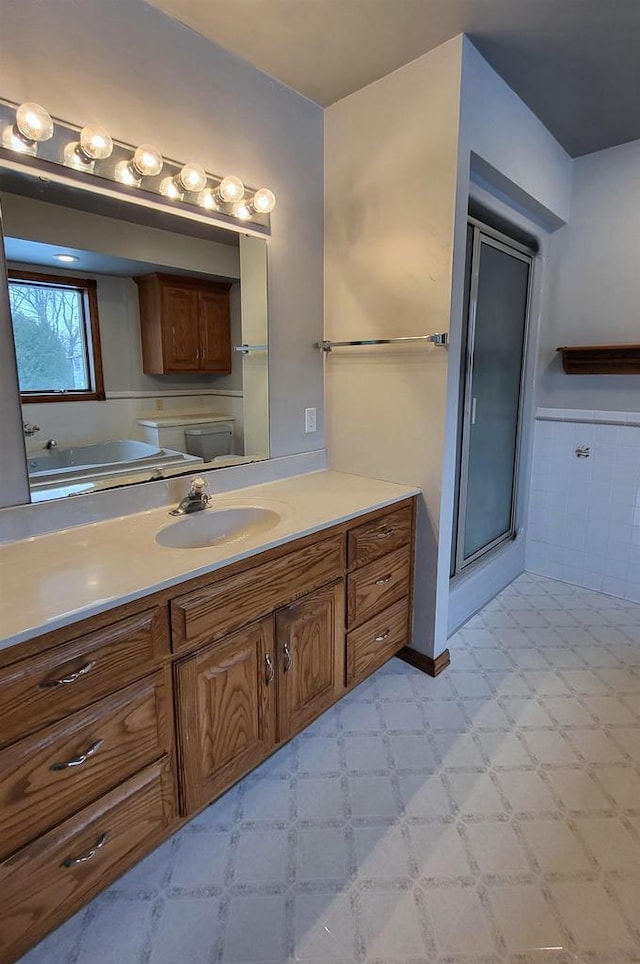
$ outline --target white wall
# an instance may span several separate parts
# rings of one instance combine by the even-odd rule
[[[538,405],[549,408],[626,411],[640,412],[640,376],[565,376],[556,348],[563,345],[640,343],[640,144],[639,140],[576,159],[573,163],[570,223],[555,234],[553,251],[556,269],[550,286],[548,308],[541,330],[539,361]]]
[[[536,425],[527,547],[527,569],[640,602],[640,375],[564,375],[556,347],[567,344],[637,343],[640,339],[640,140],[574,160],[570,222],[553,237],[554,272],[550,283],[539,348],[538,417]],[[575,449],[589,447],[589,458],[577,458]]]
[[[2,96],[18,102],[29,100],[41,101],[52,114],[80,124],[99,121],[117,138],[131,143],[154,142],[166,156],[197,161],[213,173],[237,173],[248,185],[270,185],[278,198],[269,241],[269,276],[271,455],[309,451],[322,446],[322,362],[312,345],[322,334],[323,177],[322,172],[323,110],[140,0],[129,0],[125,5],[94,0],[72,3],[67,0],[1,0],[0,25],[2,32]],[[319,410],[319,431],[311,436],[304,433],[303,409],[311,404]]]
[[[533,429],[535,360],[539,318],[544,311],[546,283],[551,259],[549,243],[553,233],[568,219],[570,207],[571,159],[531,111],[506,84],[465,37],[463,45],[462,82],[450,358],[447,412],[446,445],[442,483],[443,495],[440,523],[439,572],[436,623],[437,638],[442,639],[525,569],[525,537]],[[456,464],[456,431],[459,389],[459,364],[463,318],[464,270],[467,208],[470,192],[478,195],[484,204],[537,240],[540,250],[534,268],[534,288],[530,316],[530,336],[526,362],[525,394],[519,492],[516,519],[518,538],[450,583],[449,572]]]
[[[540,409],[536,426],[527,547],[527,570],[640,602],[640,413],[626,412]],[[590,449],[587,458],[576,457],[577,447]]]
[[[332,340],[420,335],[449,328],[462,41],[457,38],[327,109],[325,118],[325,337]],[[419,516],[413,646],[431,656],[434,650],[434,609],[448,358],[446,349],[431,347],[335,349],[325,362],[328,449],[332,468],[420,486],[425,494]]]

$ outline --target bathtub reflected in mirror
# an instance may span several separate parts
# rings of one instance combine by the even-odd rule
[[[40,501],[268,458],[267,272],[265,240],[102,197],[97,198],[61,185],[0,174],[5,256],[19,374],[31,501]],[[227,333],[217,320],[223,300],[226,312]],[[65,304],[54,299],[59,291],[68,294]],[[238,351],[243,345],[258,346],[256,350]]]

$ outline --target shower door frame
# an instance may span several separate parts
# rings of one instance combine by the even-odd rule
[[[517,532],[517,507],[526,375],[534,269],[536,252],[469,214],[466,222],[473,230],[469,300],[465,334],[464,387],[463,404],[459,428],[461,438],[460,453],[458,464],[458,501],[456,519],[455,565],[452,577],[458,576],[479,559],[506,542],[515,539]],[[464,538],[467,509],[470,432],[472,425],[472,397],[473,365],[480,267],[481,244],[486,244],[529,265],[527,287],[518,398],[518,411],[516,419],[515,451],[509,528],[503,533],[468,557],[464,557]]]

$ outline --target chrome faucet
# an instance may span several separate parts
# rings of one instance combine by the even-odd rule
[[[169,514],[175,516],[179,516],[206,509],[210,501],[210,495],[203,491],[209,485],[202,477],[197,477],[192,480],[189,492],[186,496],[182,498],[177,507],[170,511]]]
[[[23,426],[24,436],[30,437],[34,435],[40,431],[40,427],[27,421],[23,422]]]
[[[45,444],[43,447],[48,450],[50,450],[56,448],[58,444],[56,440],[54,439],[49,439]]]

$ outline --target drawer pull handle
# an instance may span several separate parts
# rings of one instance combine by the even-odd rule
[[[70,868],[88,861],[92,859],[96,854],[108,841],[110,836],[109,832],[104,832],[98,839],[94,846],[85,854],[75,857],[69,857],[63,860],[61,866]]]
[[[288,643],[285,643],[283,647],[284,659],[285,659],[284,668],[284,672],[287,673],[291,669],[293,662],[292,654],[291,654]]]
[[[375,584],[379,586],[385,585],[390,582],[392,578],[392,574],[389,574],[384,577],[380,578],[375,581]]]
[[[266,669],[267,669],[265,680],[266,685],[270,685],[274,679],[274,669],[272,661],[270,656],[266,653],[265,658]]]
[[[381,539],[388,539],[393,535],[395,530],[392,527],[387,529],[376,533],[376,538]]]
[[[380,635],[376,636],[375,639],[376,642],[383,642],[390,634],[391,631],[392,630],[388,629]]]
[[[39,689],[45,689],[73,683],[90,672],[96,665],[95,661],[91,660],[83,665],[80,669],[66,676],[55,679],[49,679],[42,681],[39,685]]]
[[[95,755],[103,744],[103,740],[97,740],[86,749],[85,752],[74,758],[68,761],[59,763],[54,763],[50,768],[51,771],[60,771],[83,765],[89,758]]]

